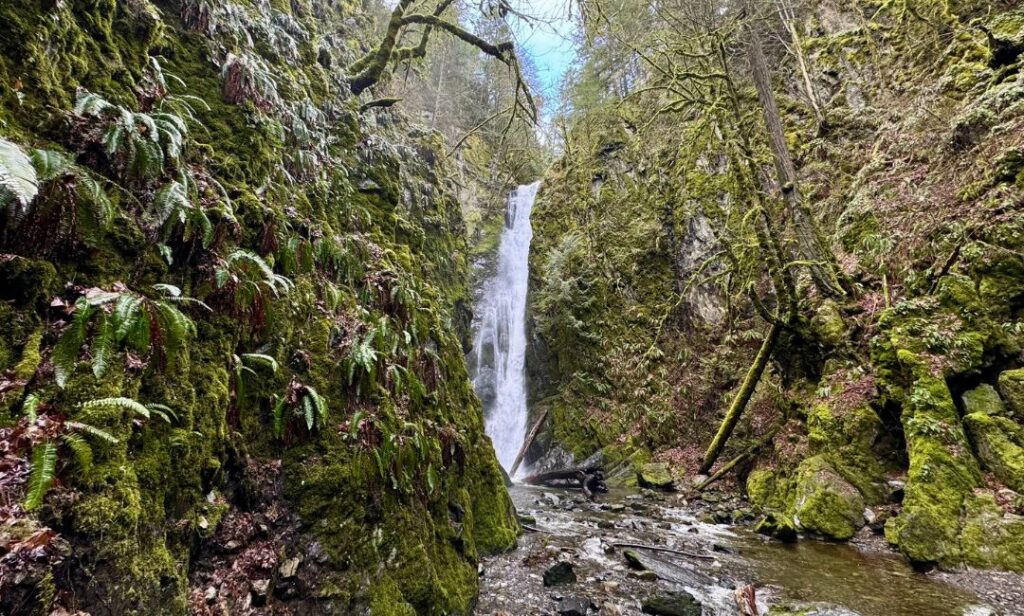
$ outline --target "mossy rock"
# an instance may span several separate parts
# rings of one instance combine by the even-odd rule
[[[903,411],[902,418],[910,461],[902,513],[886,522],[886,538],[897,546],[912,562],[954,567],[960,564],[962,555],[958,536],[962,509],[965,501],[981,483],[981,472],[973,456],[945,381],[930,374],[926,368],[917,372],[918,376]]]
[[[1024,427],[1009,418],[981,413],[974,413],[964,417],[964,425],[980,460],[999,480],[1017,492],[1024,492]]]
[[[995,568],[1012,571],[1024,572],[1024,516],[1006,513],[999,507],[991,493],[984,492],[970,498],[965,507],[965,519],[961,539],[964,555],[964,560],[967,564],[978,567]]]
[[[882,423],[877,414],[869,405],[864,404],[851,408],[844,408],[839,404],[822,403],[814,406],[807,416],[808,439],[813,454],[821,455],[845,480],[857,488],[869,504],[877,504],[885,501],[884,475],[882,467],[872,447],[883,432]]]
[[[647,463],[640,466],[636,472],[638,485],[645,488],[668,491],[674,490],[675,482],[672,476],[669,465],[664,463]]]
[[[1007,412],[1007,407],[993,385],[983,384],[962,394],[962,399],[965,415],[980,414],[988,416],[1004,416]]]
[[[820,305],[811,320],[811,327],[819,339],[827,346],[834,349],[841,347],[848,342],[848,330],[838,306],[834,301],[828,300]]]
[[[865,523],[863,513],[865,506],[863,497],[857,489],[843,478],[839,473],[820,456],[815,456],[804,461],[798,469],[796,477],[795,496],[793,507],[793,519],[797,526],[804,530],[830,539],[841,540],[850,539]]]
[[[1024,369],[1016,369],[1002,372],[998,378],[998,389],[1008,408],[1013,417],[1019,421],[1024,421]]]

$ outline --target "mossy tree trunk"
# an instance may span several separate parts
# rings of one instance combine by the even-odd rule
[[[703,462],[699,470],[701,474],[707,473],[714,465],[739,421],[761,378],[777,343],[783,326],[777,319],[772,325],[762,344],[756,357],[749,369],[741,387],[737,393],[716,435],[706,451]]]
[[[844,292],[839,282],[834,256],[827,246],[812,214],[804,201],[800,192],[794,163],[786,141],[781,116],[770,81],[770,75],[760,36],[753,19],[748,18],[745,28],[746,49],[754,83],[760,101],[779,182],[788,214],[793,222],[801,257],[810,263],[811,274],[817,289],[827,296],[838,297],[843,296]],[[748,0],[748,12],[752,13],[752,3]]]

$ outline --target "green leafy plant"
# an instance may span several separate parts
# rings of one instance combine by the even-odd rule
[[[23,505],[28,512],[41,506],[45,496],[56,478],[61,450],[69,451],[79,468],[86,470],[91,466],[94,453],[89,438],[117,445],[119,440],[107,431],[89,423],[100,411],[111,410],[126,412],[130,417],[148,419],[155,415],[170,424],[177,417],[169,407],[159,404],[142,404],[132,399],[119,397],[91,400],[78,405],[81,421],[66,420],[62,414],[55,413],[35,394],[29,394],[21,408],[27,424],[24,434],[31,448],[29,481]],[[41,414],[45,415],[46,421],[39,422]]]
[[[284,396],[279,396],[273,410],[273,428],[275,436],[279,439],[284,438],[290,419],[299,419],[308,432],[312,433],[314,429],[322,431],[328,418],[328,401],[312,387],[301,383],[293,379],[289,384]]]
[[[269,355],[261,353],[244,353],[240,355],[233,355],[234,377],[234,389],[236,404],[245,399],[246,395],[246,379],[262,379],[262,373],[268,372],[272,375],[276,375],[279,369],[279,365],[275,358]]]
[[[153,299],[128,290],[123,287],[110,291],[90,289],[75,302],[71,322],[54,348],[53,359],[55,377],[59,387],[64,387],[76,366],[91,329],[95,333],[90,347],[92,369],[96,378],[101,378],[108,369],[114,351],[121,347],[150,356],[160,368],[169,360],[173,361],[184,350],[186,341],[196,333],[194,322],[179,310],[177,305],[188,304],[206,305],[197,300],[182,296],[180,289],[171,285],[159,284],[153,288],[162,297]]]
[[[262,326],[266,318],[266,308],[269,302],[289,292],[294,285],[289,278],[275,273],[267,262],[252,251],[237,249],[223,259],[214,272],[215,285],[228,300],[235,314],[248,317],[253,326]]]
[[[209,216],[213,211],[221,221],[237,225],[231,200],[223,186],[211,177],[202,179],[215,189],[216,198],[206,197],[200,189],[196,177],[182,169],[177,177],[158,189],[154,195],[152,206],[156,225],[160,230],[161,242],[161,251],[169,263],[174,262],[171,257],[172,251],[168,245],[177,237],[184,245],[195,241],[203,248],[209,248],[214,240],[216,226]]]
[[[262,111],[268,111],[282,104],[278,93],[276,81],[270,68],[263,60],[254,55],[229,53],[221,68],[221,75],[224,95],[227,100],[237,104],[249,102]]]
[[[10,201],[6,209],[5,244],[15,245],[23,252],[34,254],[48,254],[63,247],[67,241],[79,238],[97,242],[108,229],[115,218],[117,210],[99,181],[86,169],[78,165],[65,154],[50,150],[33,150],[30,157],[38,190],[35,198],[25,203],[15,199]]]
[[[188,133],[185,119],[176,113],[159,110],[149,113],[131,111],[125,107],[111,103],[99,95],[84,91],[79,96],[74,109],[76,115],[85,118],[95,118],[101,122],[102,132],[98,140],[105,152],[122,174],[142,179],[153,179],[162,174],[168,165],[175,167],[180,164]],[[191,106],[178,104],[179,109],[188,108],[191,116]]]
[[[35,198],[38,188],[38,182],[35,169],[28,155],[21,147],[14,143],[4,139],[0,139],[0,207],[6,207],[12,203],[19,207],[25,207]]]

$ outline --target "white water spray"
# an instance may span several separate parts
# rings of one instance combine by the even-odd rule
[[[518,187],[510,196],[507,204],[506,223],[500,242],[496,272],[483,286],[475,308],[474,328],[473,386],[484,405],[487,434],[491,437],[499,461],[506,470],[510,468],[525,438],[527,417],[525,365],[526,347],[525,321],[528,284],[528,259],[532,233],[530,215],[540,182]]]

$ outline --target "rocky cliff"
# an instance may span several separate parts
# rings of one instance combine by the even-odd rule
[[[349,92],[343,68],[368,49],[372,21],[358,2],[334,1],[101,0],[93,2],[14,0],[0,6],[0,141],[7,170],[31,164],[35,178],[4,178],[0,219],[0,443],[0,518],[0,612],[15,614],[87,611],[92,614],[275,613],[467,613],[475,602],[479,556],[514,545],[518,529],[466,372],[459,340],[468,293],[467,240],[439,135],[410,126],[395,110],[364,108]]]

